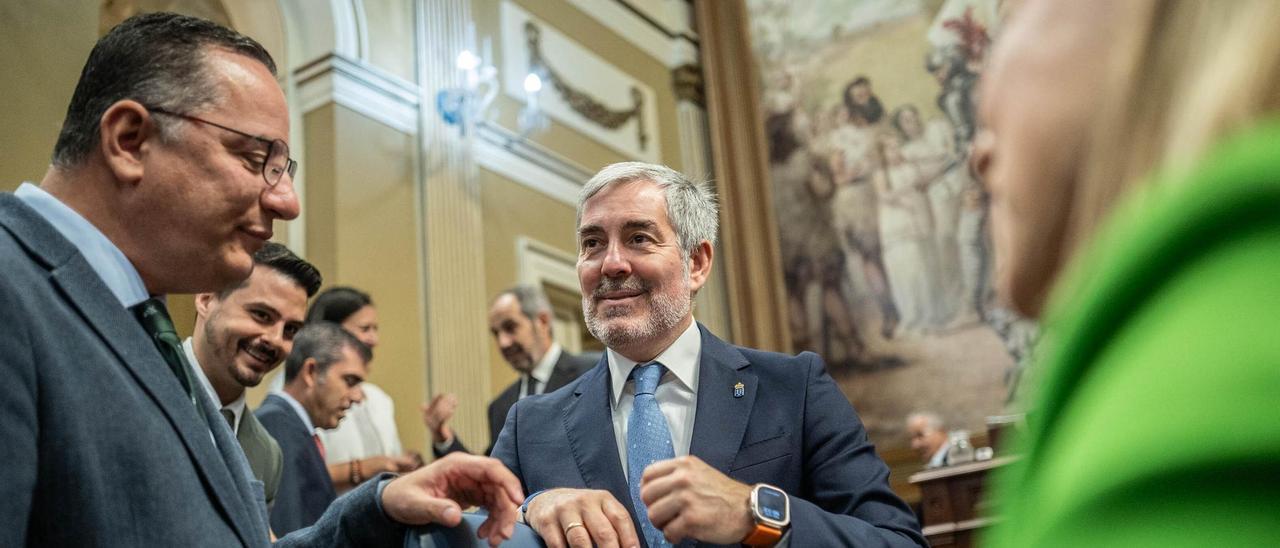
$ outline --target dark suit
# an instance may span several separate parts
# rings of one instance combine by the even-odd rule
[[[0,475],[0,546],[267,546],[268,532],[265,505],[243,453],[211,399],[199,389],[197,410],[141,326],[119,301],[76,248],[35,211],[12,194],[0,192],[0,326]],[[337,504],[322,525],[282,541],[280,545],[333,545],[354,535],[366,544],[397,542],[405,532],[381,514],[372,488],[356,491]]]
[[[236,437],[246,457],[254,477],[262,482],[268,508],[272,507],[281,482],[283,470],[283,456],[280,446],[254,415],[246,410],[242,415]]]
[[[274,505],[270,513],[270,522],[273,530],[278,534],[284,534],[314,524],[336,497],[336,492],[323,459],[315,443],[313,436],[295,410],[285,399],[272,393],[255,412],[264,427],[278,442],[284,456],[284,469]]]
[[[791,494],[790,546],[926,546],[917,523],[907,506],[888,488],[888,469],[877,455],[852,407],[825,371],[825,365],[816,354],[806,352],[794,357],[728,345],[700,326],[702,343],[695,420],[689,452],[728,476],[746,484],[769,483]],[[522,400],[513,407],[493,453],[519,477],[526,493],[561,487],[605,489],[631,510],[629,491],[616,446],[610,401],[610,372],[604,356],[596,367],[563,389],[541,397]],[[737,382],[746,386],[742,398],[732,395]]]
[[[589,357],[573,354],[562,350],[543,393],[548,394],[566,385],[591,368],[595,362]],[[484,454],[491,454],[505,421],[507,415],[512,406],[519,400],[521,380],[517,379],[495,398],[488,406],[488,414],[490,430],[490,443]],[[455,434],[453,443],[443,452],[432,449],[437,458],[453,452],[470,452],[460,439]]]

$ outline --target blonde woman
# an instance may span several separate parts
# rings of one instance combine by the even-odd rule
[[[1042,319],[1045,334],[1028,413],[1029,430],[1017,446],[1024,458],[998,478],[995,503],[1002,520],[987,538],[989,546],[1273,546],[1278,544],[1280,445],[1280,123],[1280,3],[1272,0],[1192,1],[1030,0],[1016,13],[995,51],[983,90],[980,118],[986,129],[975,142],[974,165],[991,192],[997,291],[1019,311]]]

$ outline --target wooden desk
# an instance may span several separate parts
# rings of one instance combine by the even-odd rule
[[[921,499],[923,533],[934,548],[973,546],[975,532],[991,524],[995,520],[983,512],[983,495],[989,471],[1015,461],[1018,456],[1005,456],[986,461],[981,461],[923,471],[912,475],[908,481],[921,489]]]

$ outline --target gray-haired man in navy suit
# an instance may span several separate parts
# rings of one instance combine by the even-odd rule
[[[718,214],[712,190],[666,167],[640,163],[609,165],[585,184],[578,201],[578,270],[587,327],[608,349],[595,368],[555,393],[516,402],[492,453],[516,473],[529,495],[523,517],[551,546],[644,545],[654,548],[684,541],[718,544],[817,546],[925,546],[917,522],[905,504],[888,488],[888,469],[868,441],[862,424],[815,354],[785,355],[729,345],[693,320],[692,298],[710,276]]]

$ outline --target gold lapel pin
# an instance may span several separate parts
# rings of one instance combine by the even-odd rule
[[[739,382],[733,386],[733,396],[736,398],[742,398],[745,394],[745,385],[741,382]]]

